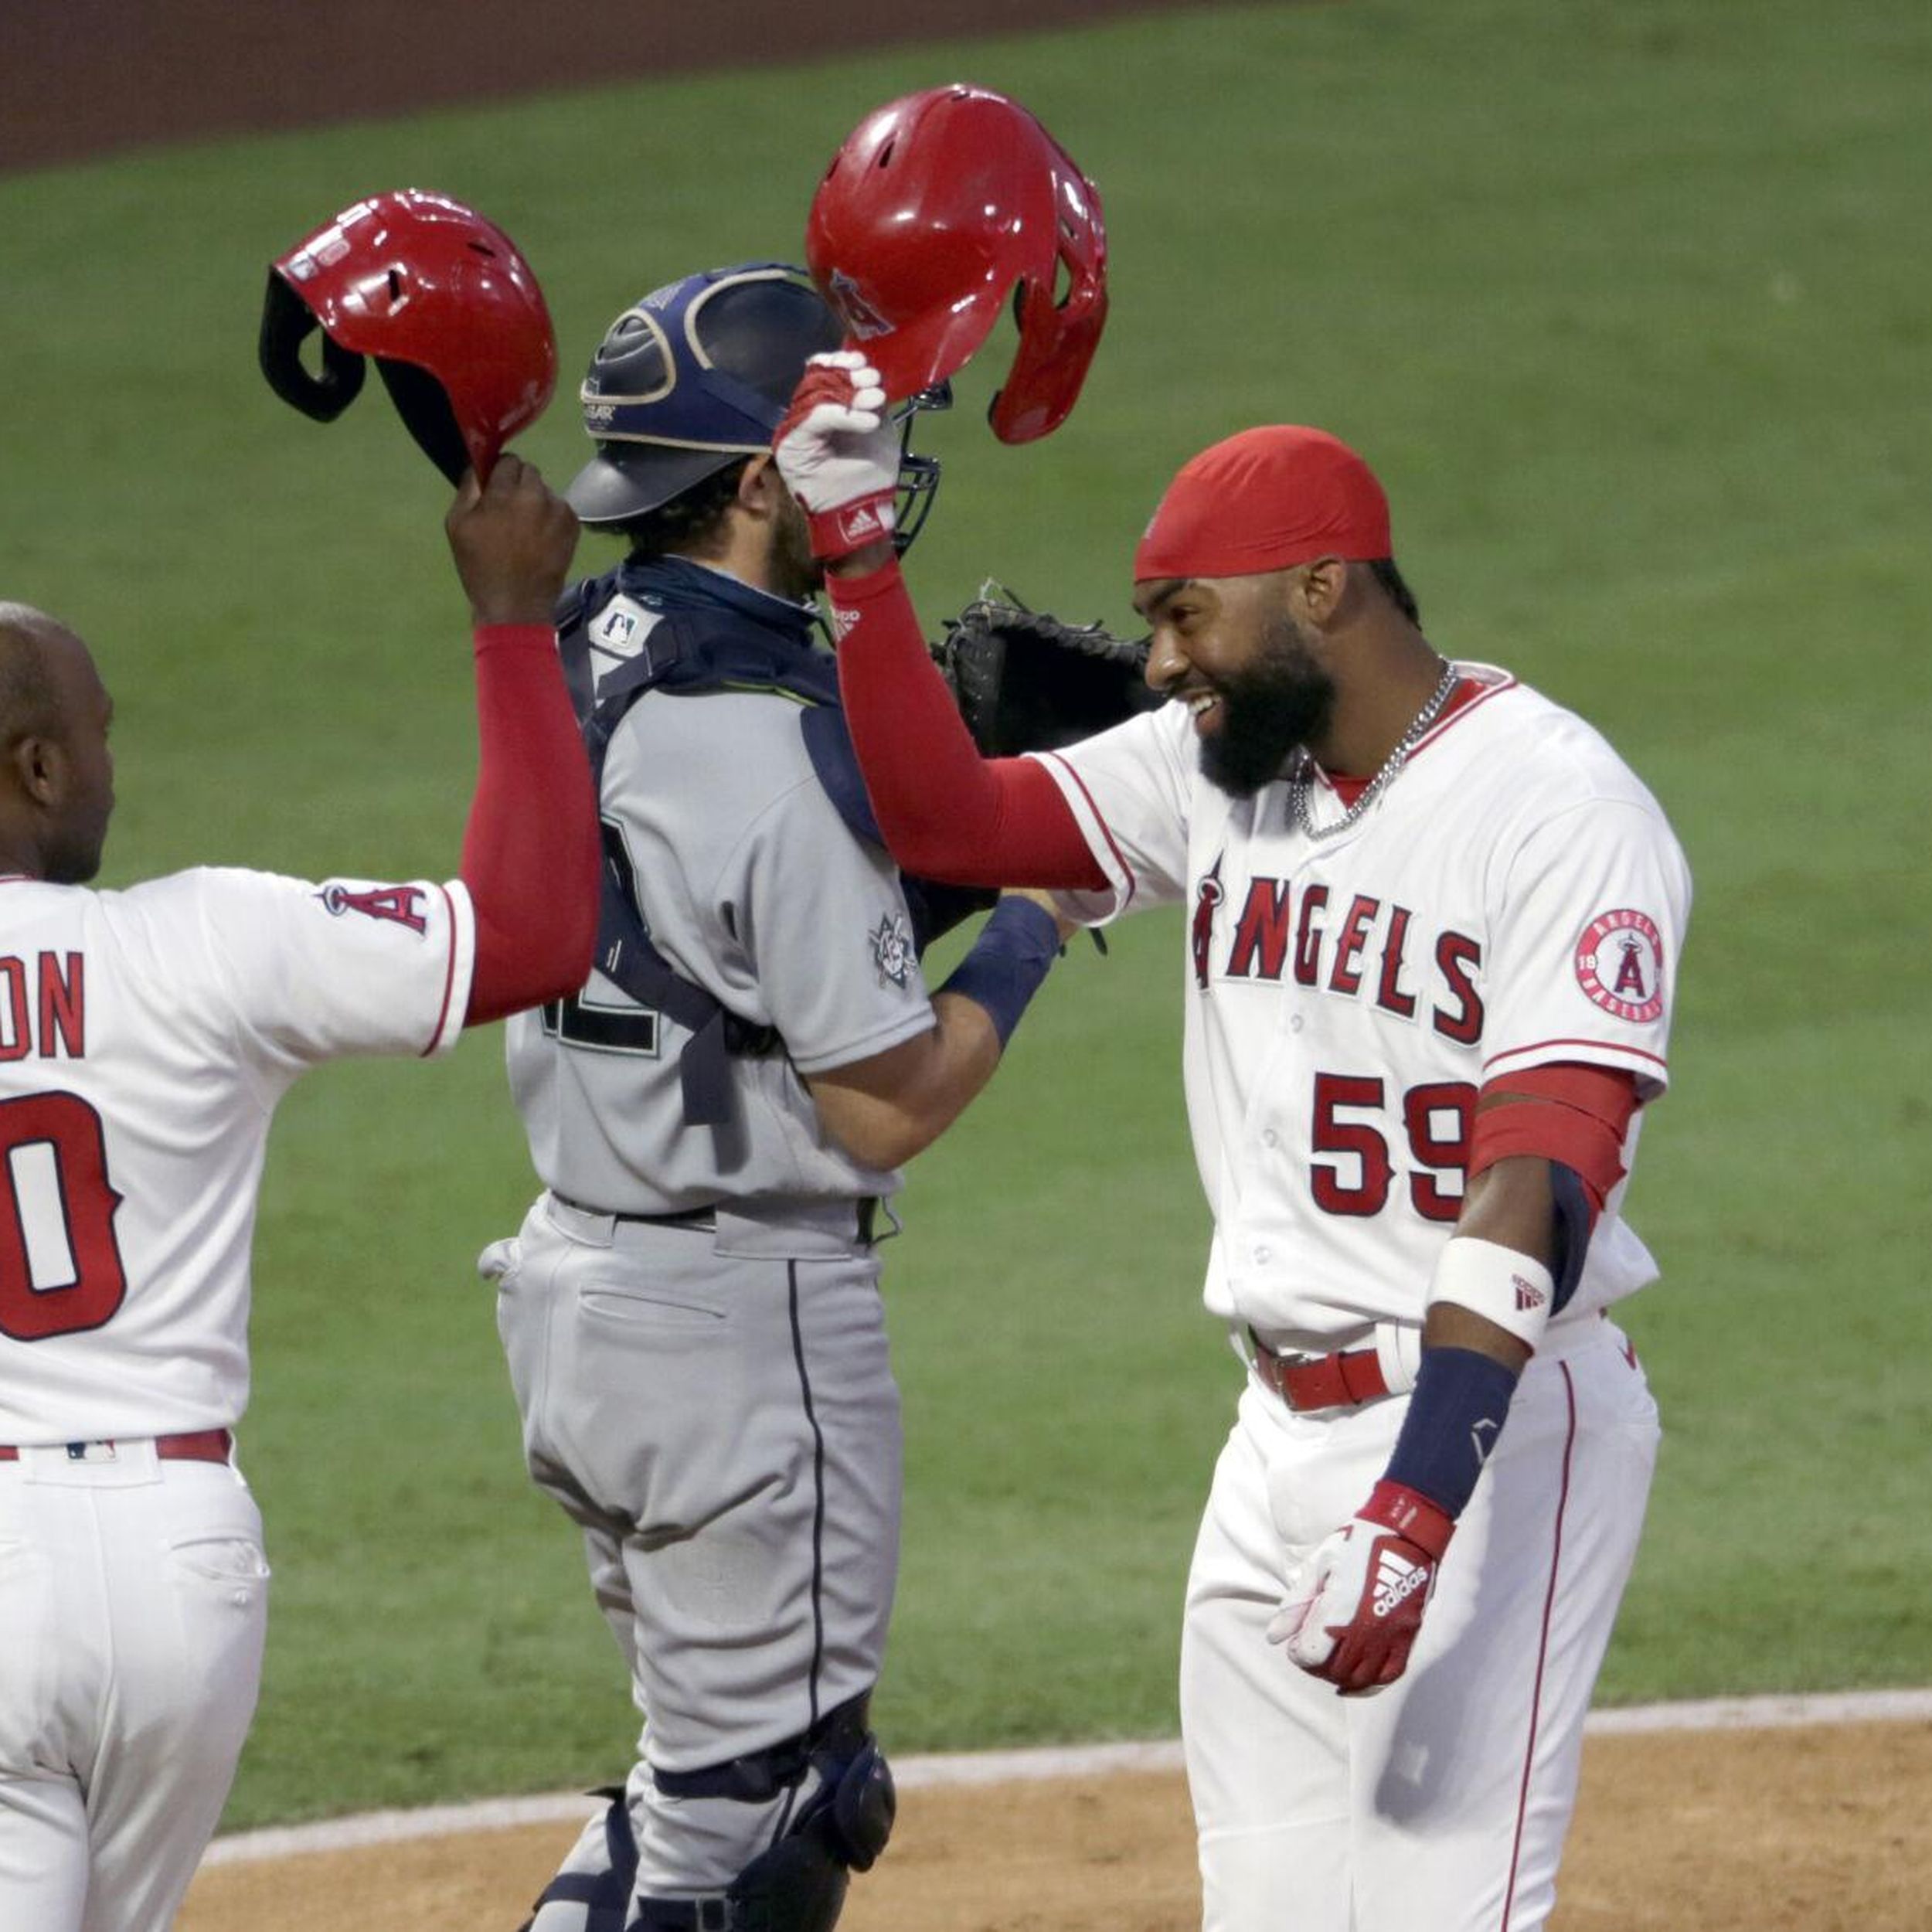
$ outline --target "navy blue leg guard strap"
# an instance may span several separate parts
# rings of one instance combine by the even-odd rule
[[[605,1818],[607,1868],[597,1872],[560,1872],[535,1901],[536,1912],[552,1903],[577,1903],[587,1907],[583,1932],[627,1932],[628,1916],[639,1859],[623,1787],[606,1788],[594,1794],[611,1799]]]

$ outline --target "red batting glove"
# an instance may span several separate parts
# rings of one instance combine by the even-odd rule
[[[891,536],[895,523],[894,502],[900,457],[900,437],[886,417],[886,399],[879,373],[859,352],[840,351],[812,356],[774,439],[774,455],[781,477],[808,515],[814,555],[831,563]]]
[[[1372,1694],[1396,1680],[1405,1669],[1441,1557],[1454,1530],[1454,1522],[1435,1504],[1401,1485],[1383,1480],[1350,1523],[1327,1537],[1298,1570],[1266,1634],[1270,1641],[1284,1643],[1290,1659],[1311,1674],[1333,1682],[1344,1695]]]

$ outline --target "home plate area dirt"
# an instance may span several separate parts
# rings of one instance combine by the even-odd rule
[[[1932,1909],[1932,1722],[1890,1721],[1759,1731],[1706,1731],[1591,1737],[1552,1932],[1927,1932]],[[1199,1923],[1190,1823],[1182,1779],[1172,1774],[1122,1773],[1086,1778],[913,1788],[904,1794],[893,1845],[873,1871],[854,1883],[841,1932],[1188,1932]],[[552,1824],[208,1867],[196,1881],[178,1932],[512,1932],[574,1834],[570,1826]],[[1284,1900],[1281,1932],[1296,1932],[1291,1905]],[[1414,1932],[1435,1923],[1425,1905]]]

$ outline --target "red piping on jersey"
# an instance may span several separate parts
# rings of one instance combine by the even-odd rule
[[[1516,1886],[1529,1792],[1536,1746],[1541,1696],[1562,1553],[1563,1526],[1570,1490],[1572,1458],[1577,1428],[1576,1401],[1573,1380],[1568,1363],[1557,1363],[1563,1379],[1567,1411],[1561,1480],[1550,1559],[1549,1579],[1543,1614],[1528,1736],[1526,1744],[1516,1818],[1513,1834],[1509,1876],[1497,1932],[1508,1932]]]
[[[1485,1060],[1482,1066],[1485,1074],[1504,1060],[1559,1048],[1581,1047],[1598,1053],[1624,1054],[1647,1061],[1661,1068],[1667,1068],[1667,1062],[1662,1056],[1634,1046],[1618,1045],[1599,1039],[1566,1038],[1542,1040],[1502,1050]]]
[[[1126,889],[1116,912],[1124,912],[1133,900],[1137,886],[1136,877],[1083,779],[1072,765],[1056,753],[1049,752],[1036,754],[1043,761],[1049,760],[1064,771],[1069,781],[1078,789],[1107,845],[1107,848],[1127,883]]]
[[[444,985],[437,1017],[428,1041],[418,1057],[430,1057],[435,1053],[447,1022],[453,992],[458,934],[452,898],[446,886],[437,887],[444,899],[448,937]]]

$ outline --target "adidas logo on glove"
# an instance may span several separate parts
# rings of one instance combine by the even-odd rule
[[[1373,1588],[1372,1614],[1378,1620],[1389,1617],[1429,1580],[1429,1566],[1413,1562],[1386,1548],[1379,1553]]]
[[[842,536],[855,546],[869,539],[885,536],[891,527],[889,518],[882,506],[863,502],[847,509],[838,519]]]

